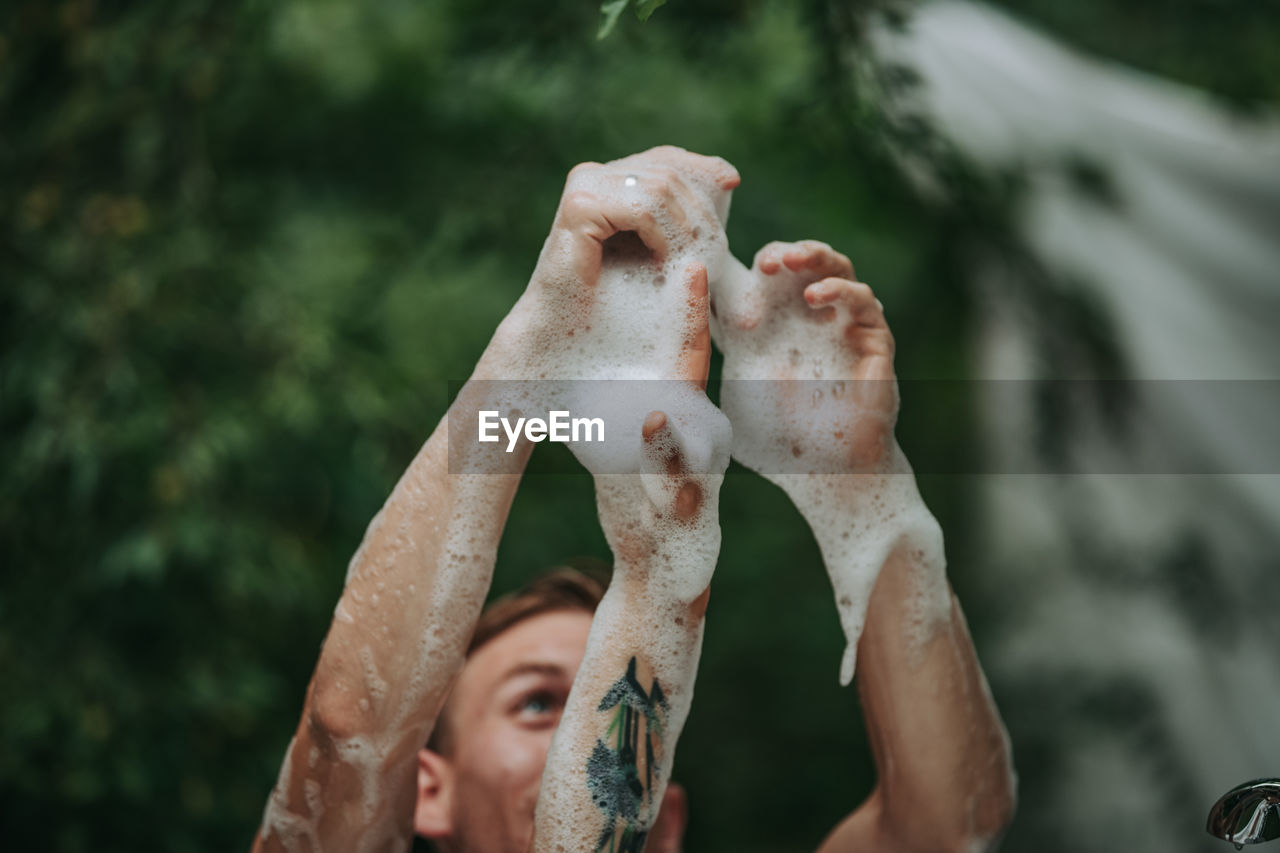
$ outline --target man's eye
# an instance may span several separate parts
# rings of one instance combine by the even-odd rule
[[[518,713],[529,716],[536,716],[548,714],[558,711],[560,707],[560,702],[556,696],[548,692],[543,691],[529,695],[520,700],[516,708]]]

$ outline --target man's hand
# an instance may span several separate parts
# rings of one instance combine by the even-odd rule
[[[590,288],[599,277],[603,242],[621,231],[635,231],[660,265],[671,251],[678,251],[698,231],[708,234],[724,226],[717,219],[717,203],[721,195],[734,189],[740,181],[737,171],[722,158],[699,155],[671,146],[662,146],[605,164],[583,162],[570,172],[548,245],[556,256],[567,255],[572,260],[570,271]],[[550,279],[562,271],[554,269],[559,260],[551,260]],[[548,259],[545,251],[539,267]]]
[[[776,482],[781,473],[884,473],[889,465],[899,401],[893,367],[894,342],[878,300],[866,284],[854,281],[851,261],[822,242],[805,241],[797,243],[772,243],[761,249],[748,276],[728,279],[715,295],[714,335],[725,353],[722,405],[735,428],[734,458]]]
[[[851,681],[869,597],[880,569],[899,543],[909,543],[924,589],[938,591],[944,567],[940,531],[921,501],[907,463],[893,438],[899,400],[892,364],[894,345],[880,305],[867,285],[853,281],[850,261],[821,242],[772,243],[758,253],[752,271],[724,278],[714,295],[713,333],[725,354],[721,404],[734,426],[733,457],[782,487],[809,524],[822,551],[848,645],[841,666],[841,683]],[[929,617],[945,611],[945,595],[920,596],[931,604]]]
[[[477,379],[548,379],[693,378],[688,367],[690,349],[710,347],[705,335],[690,340],[675,333],[685,326],[676,320],[688,311],[690,279],[700,277],[705,291],[706,265],[728,254],[721,215],[727,208],[729,192],[739,183],[738,173],[726,161],[665,146],[605,164],[584,163],[571,170],[551,230],[527,289],[499,329],[477,372]],[[601,275],[611,260],[629,272],[629,277]]]
[[[687,404],[681,412],[651,411],[639,431],[641,464],[640,475],[608,474],[596,477],[597,501],[600,523],[616,559],[615,571],[623,575],[637,569],[643,574],[660,568],[668,592],[689,602],[703,593],[709,583],[720,541],[717,505],[719,488],[728,463],[731,432],[727,418],[700,394],[686,398]]]
[[[685,283],[684,308],[667,319],[668,332],[683,342],[677,366],[681,381],[648,381],[625,383],[624,394],[616,395],[622,412],[613,422],[623,424],[624,441],[597,451],[584,444],[573,449],[595,474],[599,521],[615,556],[615,571],[623,575],[634,570],[644,571],[661,562],[666,568],[669,591],[687,599],[702,594],[710,581],[720,540],[717,505],[719,489],[729,460],[732,431],[727,417],[706,398],[705,387],[710,364],[709,305],[705,268],[698,264],[691,265]],[[616,457],[599,461],[592,456],[599,451]],[[605,469],[624,473],[599,473]]]

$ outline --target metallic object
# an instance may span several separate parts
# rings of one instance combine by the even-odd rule
[[[1234,788],[1217,801],[1210,810],[1206,828],[1211,835],[1233,843],[1238,850],[1245,844],[1256,844],[1280,838],[1280,779],[1257,779]]]

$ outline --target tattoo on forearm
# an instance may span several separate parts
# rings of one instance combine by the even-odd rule
[[[598,739],[587,765],[587,782],[593,801],[605,814],[605,825],[596,848],[597,853],[607,849],[611,853],[641,853],[656,811],[652,796],[652,784],[657,771],[657,758],[661,757],[668,703],[656,677],[647,693],[636,676],[637,658],[632,657],[623,676],[606,692],[596,710],[613,715],[604,740]]]

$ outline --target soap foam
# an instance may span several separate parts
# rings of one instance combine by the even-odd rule
[[[585,771],[599,736],[605,735],[598,706],[601,694],[581,695],[581,684],[607,688],[619,672],[605,673],[591,650],[618,646],[620,641],[632,649],[637,645],[635,637],[643,637],[644,650],[653,662],[651,673],[640,682],[647,689],[654,679],[661,685],[667,705],[661,737],[655,740],[651,785],[630,822],[635,827],[648,829],[656,818],[674,763],[677,740],[692,704],[694,677],[701,651],[702,620],[688,620],[688,609],[673,602],[644,602],[642,607],[615,582],[602,600],[588,640],[588,652],[571,695],[549,752],[537,809],[534,851],[594,850],[602,827],[602,810],[592,801]]]
[[[687,329],[701,319],[688,294],[692,263],[703,263],[714,278],[728,254],[722,223],[728,212],[727,163],[680,155],[687,188],[704,199],[703,212],[690,208],[691,221],[664,215],[645,190],[611,198],[637,214],[652,213],[668,242],[660,263],[625,235],[606,242],[599,282],[584,292],[572,257],[563,250],[564,233],[553,230],[539,263],[539,272],[504,324],[520,338],[518,360],[503,362],[502,376],[486,376],[483,359],[475,378],[504,380],[499,391],[471,382],[451,410],[446,451],[459,450],[461,472],[455,471],[451,452],[449,504],[440,509],[438,491],[416,460],[371,524],[347,571],[347,590],[335,610],[335,625],[366,624],[373,633],[390,634],[388,607],[382,605],[388,572],[401,565],[432,562],[430,581],[409,587],[414,610],[434,614],[433,623],[423,626],[410,659],[383,662],[370,645],[356,651],[360,685],[334,687],[377,724],[368,735],[333,741],[334,758],[359,789],[355,798],[364,832],[348,849],[376,849],[396,840],[397,824],[387,812],[411,781],[387,764],[409,744],[422,744],[429,732],[419,715],[431,697],[440,699],[462,665],[468,640],[488,590],[500,532],[492,520],[504,517],[493,473],[512,473],[511,461],[475,445],[473,414],[464,431],[454,430],[454,409],[472,413],[496,393],[500,409],[543,417],[550,408],[574,410],[598,401],[624,426],[635,424],[617,451],[602,455],[584,444],[573,448],[596,478],[603,513],[629,511],[673,498],[662,475],[667,455],[679,447],[699,481],[705,506],[701,519],[683,523],[658,516],[638,522],[650,524],[658,542],[646,594],[672,602],[668,610],[697,597],[709,582],[719,544],[716,499],[730,441],[728,423],[700,392],[681,382],[675,368],[688,341]],[[318,778],[295,779],[291,747],[263,817],[264,838],[274,832],[287,850],[320,850]],[[691,695],[693,669],[681,674],[690,657],[689,630],[676,636],[677,617],[669,613],[654,625],[630,626],[630,638],[652,647],[674,705],[667,742],[672,750]],[[588,169],[576,174],[574,192],[614,196],[620,188]],[[647,446],[640,438],[640,424],[654,408],[668,413],[668,431]],[[667,171],[651,154],[621,161],[648,185]],[[422,534],[429,528],[443,544],[438,554],[419,551]],[[620,393],[622,383],[648,388],[644,394]],[[561,820],[558,825],[570,832],[587,823]],[[598,639],[588,647],[588,658],[605,650]],[[566,776],[579,779],[585,763],[576,763]],[[317,771],[319,762],[309,760],[307,771]],[[368,552],[377,539],[377,560]]]
[[[549,752],[538,803],[534,847],[536,851],[594,849],[601,831],[603,812],[592,800],[585,773],[598,737],[603,734],[598,707],[604,689],[619,675],[618,654],[635,654],[661,686],[667,704],[665,726],[652,767],[652,783],[630,825],[644,829],[651,826],[671,772],[676,743],[690,707],[702,635],[702,616],[691,608],[709,586],[719,552],[718,496],[732,441],[729,422],[700,389],[680,379],[676,370],[690,330],[706,320],[703,314],[691,316],[688,289],[691,265],[702,264],[711,278],[723,271],[729,257],[722,222],[728,211],[728,190],[688,173],[685,179],[717,213],[694,226],[667,221],[668,255],[659,263],[626,238],[607,245],[590,315],[581,318],[569,358],[573,378],[608,381],[562,383],[555,392],[568,411],[600,414],[618,437],[603,444],[576,442],[569,447],[595,480],[598,516],[615,557],[615,574],[593,620],[584,660]],[[681,489],[698,492],[700,511],[685,519],[677,510]],[[641,427],[654,410],[665,413],[665,425],[645,441]],[[684,475],[672,476],[672,460],[682,459]]]
[[[857,378],[844,330],[853,319],[844,305],[812,309],[804,297],[805,287],[821,276],[784,267],[766,275],[758,262],[753,269],[731,263],[711,287],[716,306],[711,325],[712,336],[725,354],[721,406],[734,425],[733,457],[784,489],[809,524],[820,547],[832,585],[846,644],[840,667],[840,684],[851,682],[869,600],[881,567],[894,549],[903,548],[913,564],[918,591],[913,597],[914,646],[919,646],[949,611],[941,530],[921,500],[909,464],[892,438],[892,418],[897,406],[896,382]]]
[[[409,831],[390,811],[413,783],[414,766],[403,761],[427,740],[430,730],[422,709],[433,704],[432,719],[465,658],[465,651],[489,586],[496,551],[499,490],[488,475],[460,475],[451,478],[447,501],[440,499],[405,510],[427,487],[417,479],[432,468],[414,462],[382,512],[374,518],[348,572],[346,591],[335,609],[335,625],[361,624],[368,630],[351,656],[356,667],[349,682],[339,679],[326,688],[347,702],[367,724],[367,735],[332,739],[323,750],[311,748],[304,767],[294,765],[292,744],[286,755],[277,784],[267,803],[262,825],[263,839],[274,833],[286,851],[323,851],[319,829],[325,784],[353,785],[338,796],[351,807],[326,819],[338,825],[338,837],[325,837],[330,849],[361,851],[406,847]],[[420,631],[409,655],[385,659],[374,650],[392,632],[388,619],[413,621],[424,610],[436,617],[427,624],[407,628]],[[379,603],[379,598],[403,593],[383,579],[393,564],[424,564],[434,559],[434,572],[405,587],[412,603],[391,608]],[[418,529],[443,534],[439,555],[426,553],[407,521],[388,529],[391,518],[415,516]],[[372,559],[369,548],[378,540],[377,559]],[[428,446],[424,454],[448,452]]]
[[[689,310],[686,285],[690,263],[704,263],[709,277],[716,277],[729,257],[723,225],[730,198],[726,177],[737,173],[720,158],[703,158],[673,148],[636,155],[599,167],[573,170],[561,207],[575,203],[628,210],[632,218],[650,218],[666,243],[662,258],[655,257],[633,232],[620,232],[603,243],[601,270],[594,288],[583,288],[576,254],[558,222],[544,246],[533,280],[508,317],[510,331],[523,337],[517,351],[502,365],[502,378],[508,380],[672,379],[683,341],[677,332]],[[641,182],[629,187],[617,180],[621,170],[635,174]],[[662,203],[662,198],[678,181],[674,203]]]
[[[857,644],[865,624],[867,607],[881,568],[895,550],[901,549],[911,563],[916,588],[909,604],[911,609],[909,647],[921,650],[937,625],[944,623],[950,610],[941,528],[923,503],[909,470],[905,473],[881,475],[838,475],[823,477],[789,474],[768,477],[790,495],[815,534],[833,589],[846,645],[840,665],[840,684],[849,685],[855,672]],[[863,495],[851,499],[844,478],[856,477]]]
[[[729,255],[723,225],[730,204],[722,168],[682,170],[685,181],[716,213],[692,224],[654,214],[669,243],[659,262],[625,236],[607,242],[598,283],[590,293],[571,287],[578,274],[551,236],[539,262],[539,274],[508,319],[523,337],[518,360],[503,365],[502,388],[487,395],[486,406],[543,418],[552,407],[576,412],[600,406],[623,431],[621,442],[606,449],[581,442],[570,447],[595,479],[598,509],[620,568],[593,622],[583,669],[620,647],[642,649],[668,698],[669,716],[650,801],[656,810],[670,773],[677,739],[689,710],[702,634],[702,619],[690,607],[708,587],[719,549],[718,494],[731,443],[744,462],[784,487],[810,521],[829,569],[849,647],[842,668],[842,682],[852,677],[853,654],[877,571],[891,547],[908,540],[921,563],[941,565],[941,538],[909,478],[886,477],[876,498],[882,517],[851,524],[846,506],[822,478],[775,474],[774,460],[790,450],[762,436],[731,437],[727,419],[676,373],[691,316],[687,284],[692,263],[704,264],[720,315],[711,328],[726,355],[725,378],[775,378],[766,368],[779,350],[794,356],[796,374],[816,379],[841,377],[801,326],[774,340],[753,339],[735,331],[768,312],[788,310],[780,294],[761,290],[749,271]],[[489,584],[497,544],[499,530],[476,530],[477,520],[498,517],[490,472],[504,470],[500,456],[464,453],[464,472],[452,476],[452,504],[444,523],[444,541],[425,610],[442,618],[422,630],[408,679],[385,677],[361,654],[365,691],[373,704],[394,709],[392,726],[380,735],[339,742],[338,753],[360,780],[362,816],[371,823],[395,798],[397,781],[384,772],[390,749],[407,735],[416,737],[412,719],[430,690],[453,680]],[[598,826],[600,815],[582,781],[590,748],[574,734],[594,740],[595,697],[573,696],[552,747],[538,805],[537,850],[579,849],[588,827]],[[291,750],[264,816],[263,832],[275,831],[287,849],[318,849],[313,779],[303,780],[304,815],[290,809]],[[665,467],[675,451],[681,452],[704,501],[698,517],[683,521],[670,511],[676,488]],[[396,560],[419,556],[411,533],[401,524],[376,566],[365,560],[364,543],[352,561],[348,581],[359,571],[372,579]],[[641,192],[631,194],[586,170],[575,191],[608,195],[640,212],[653,209]],[[430,486],[407,474],[397,487],[398,499],[422,513],[429,504]],[[643,442],[639,427],[654,409],[667,413],[667,427],[652,442]],[[474,416],[455,432],[451,413],[450,444],[474,441]],[[663,174],[652,162],[628,158],[628,166],[644,179]],[[736,422],[750,402],[726,394],[726,410]],[[936,607],[936,590],[924,585],[920,598],[922,615]],[[374,592],[366,605],[350,590],[365,619],[375,610]],[[344,623],[358,619],[341,603],[334,617]],[[627,573],[639,555],[645,557],[648,572]],[[387,838],[361,838],[356,849],[370,849]],[[624,556],[635,540],[645,544],[647,554]],[[379,512],[364,542],[385,522]],[[475,412],[472,399],[459,408]]]

